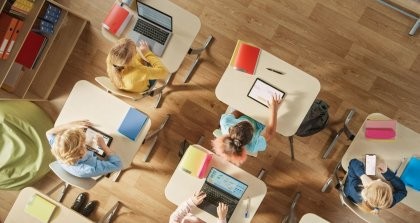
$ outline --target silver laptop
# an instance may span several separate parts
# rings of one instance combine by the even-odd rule
[[[128,33],[127,38],[131,39],[136,43],[141,40],[145,40],[149,45],[152,52],[158,56],[162,56],[163,53],[169,41],[172,34],[172,17],[169,15],[138,0],[137,1],[137,5],[138,19],[135,25],[132,30]]]
[[[206,197],[203,201],[198,207],[216,217],[217,217],[217,208],[219,201],[228,205],[227,221],[228,222],[241,198],[247,189],[248,185],[229,175],[213,167],[212,167],[201,190],[206,193]]]

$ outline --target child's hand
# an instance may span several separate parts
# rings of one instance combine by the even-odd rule
[[[197,206],[202,203],[202,202],[206,196],[206,195],[203,191],[199,191],[199,192],[194,193],[192,200],[195,205]]]
[[[226,217],[228,210],[228,205],[227,205],[223,203],[219,202],[219,204],[217,208],[217,212],[219,220],[225,220],[226,218]]]
[[[143,55],[150,51],[150,49],[147,42],[143,40],[140,40],[138,49]]]
[[[82,128],[86,128],[93,125],[92,124],[89,120],[85,119],[87,120],[82,120],[70,122],[69,125],[72,127]]]
[[[378,162],[377,167],[377,168],[381,173],[385,173],[387,170],[387,164],[384,162]]]
[[[271,110],[277,112],[278,108],[279,108],[282,101],[282,100],[279,95],[275,94],[275,96],[274,94],[268,102],[268,105]]]

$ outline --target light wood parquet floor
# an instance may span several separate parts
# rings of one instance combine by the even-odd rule
[[[269,189],[252,222],[279,222],[287,213],[294,194],[299,191],[303,194],[296,208],[297,217],[309,212],[318,214],[331,222],[362,222],[353,214],[340,204],[337,191],[332,190],[327,193],[320,193],[321,188],[329,174],[344,153],[349,143],[343,135],[329,159],[323,160],[321,156],[331,139],[332,134],[340,128],[349,108],[353,108],[357,111],[350,126],[356,132],[368,114],[379,111],[420,133],[420,34],[411,37],[407,34],[413,24],[412,20],[371,0],[172,0],[200,18],[202,27],[193,46],[198,46],[211,34],[216,38],[208,51],[202,55],[203,60],[188,84],[182,84],[184,74],[192,62],[192,58],[187,57],[166,91],[162,108],[150,109],[153,99],[146,99],[138,102],[126,101],[134,106],[148,113],[152,117],[153,127],[157,126],[166,114],[173,114],[165,129],[161,133],[151,161],[146,163],[142,162],[143,150],[138,151],[133,168],[125,172],[117,183],[104,178],[89,193],[92,199],[100,200],[99,210],[90,218],[97,221],[116,200],[123,201],[124,205],[115,222],[165,222],[176,207],[165,198],[164,189],[179,160],[177,156],[179,144],[184,138],[195,143],[203,134],[205,138],[203,145],[209,149],[213,130],[217,127],[219,118],[227,106],[215,97],[214,90],[229,61],[237,39],[251,42],[292,64],[319,79],[321,86],[319,97],[330,103],[330,127],[311,137],[295,138],[296,161],[290,161],[288,138],[278,135],[272,140],[266,152],[258,154],[258,158],[249,158],[242,168],[256,175],[260,168],[265,168],[267,173],[264,179]],[[115,0],[56,0],[62,4],[80,12],[90,20],[67,63],[50,97],[50,102],[39,103],[56,118],[74,84],[79,80],[84,79],[95,83],[94,76],[105,75],[105,58],[112,44],[102,37],[100,30],[101,22]],[[420,213],[400,203],[394,208],[382,212],[381,216],[389,223],[419,222]],[[0,191],[0,221],[4,220],[18,194],[16,191]],[[40,190],[47,191],[57,185],[58,181],[54,174],[49,174],[34,186]],[[70,206],[80,190],[72,188],[63,203]]]

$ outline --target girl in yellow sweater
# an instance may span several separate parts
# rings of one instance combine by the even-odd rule
[[[119,89],[134,92],[143,92],[149,89],[149,80],[165,79],[169,72],[158,57],[151,52],[146,42],[141,40],[138,47],[131,39],[122,38],[117,43],[110,51],[107,57],[106,64],[107,62],[107,73],[114,85]],[[142,54],[146,61],[141,56]]]

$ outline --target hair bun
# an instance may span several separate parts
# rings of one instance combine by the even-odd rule
[[[241,147],[242,145],[241,141],[238,139],[233,139],[233,142],[236,147]]]

